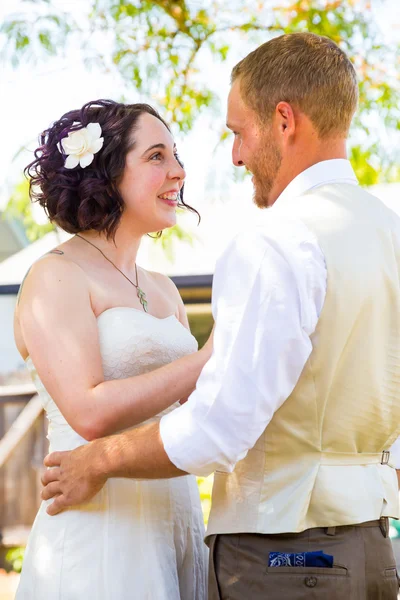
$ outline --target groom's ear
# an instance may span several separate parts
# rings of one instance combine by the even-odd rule
[[[281,101],[277,105],[275,111],[275,121],[277,129],[278,134],[283,142],[288,140],[294,135],[296,127],[296,120],[294,111],[292,107],[289,103]]]

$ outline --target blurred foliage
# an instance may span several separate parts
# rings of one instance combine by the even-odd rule
[[[78,48],[88,67],[94,67],[116,72],[144,95],[160,105],[167,120],[186,132],[190,130],[196,117],[205,109],[212,106],[217,97],[207,84],[207,78],[199,77],[198,57],[201,50],[206,49],[211,52],[213,60],[225,61],[231,46],[225,35],[235,31],[247,35],[256,31],[274,31],[274,24],[263,24],[258,14],[261,3],[257,2],[253,8],[233,0],[228,8],[225,2],[216,0],[203,2],[206,8],[199,8],[199,3],[182,0],[145,0],[129,2],[125,0],[89,0],[81,5],[82,14],[79,19],[61,9],[55,0],[28,0],[26,13],[21,12],[8,18],[0,27],[0,33],[4,34],[4,41],[0,49],[2,58],[16,67],[22,62],[37,64],[47,57],[66,54],[71,41],[76,52]],[[107,49],[100,51],[99,46]]]
[[[213,62],[226,60],[232,47],[245,43],[257,44],[279,34],[306,30],[330,37],[348,53],[358,71],[360,83],[360,109],[354,126],[365,134],[354,157],[356,169],[370,181],[373,175],[362,163],[367,162],[378,172],[384,167],[382,177],[390,179],[390,160],[373,132],[400,131],[399,82],[399,48],[387,44],[375,26],[368,0],[272,0],[265,2],[257,0],[233,0],[228,3],[223,0],[205,0],[201,2],[186,0],[86,0],[74,14],[62,11],[56,0],[29,0],[21,4],[26,6],[26,12],[20,11],[6,19],[0,27],[3,41],[0,45],[0,58],[17,66],[22,62],[41,63],[47,57],[67,54],[71,46],[83,56],[88,67],[116,73],[145,97],[160,105],[166,118],[184,132],[189,131],[197,117],[205,110],[218,106],[218,91],[210,88],[206,72],[201,72],[201,58],[208,56]]]
[[[177,223],[176,225],[170,228],[163,230],[159,236],[158,235],[154,237],[155,242],[161,246],[168,259],[172,262],[175,256],[174,247],[174,239],[192,246],[196,237],[193,233],[189,232]],[[182,209],[178,209],[177,212],[178,216],[183,214],[186,210]]]
[[[207,110],[218,112],[220,105],[218,90],[212,88],[207,71],[216,62],[226,62],[231,51],[243,46],[245,55],[249,46],[254,46],[279,34],[306,30],[331,37],[345,50],[355,65],[360,81],[360,105],[350,137],[350,157],[362,185],[399,180],[398,151],[394,139],[400,132],[400,51],[393,43],[387,43],[375,25],[368,0],[271,0],[263,2],[256,0],[205,0],[201,2],[192,0],[87,0],[71,13],[64,11],[59,0],[25,0],[17,13],[5,19],[0,28],[0,59],[17,67],[21,63],[42,64],[46,57],[67,56],[72,52],[82,55],[87,67],[116,74],[124,86],[134,87],[142,99],[150,98],[152,103],[157,104],[176,131],[189,132],[197,117]],[[178,227],[160,243],[167,246],[171,235],[183,235]],[[29,225],[31,237],[44,230]],[[221,131],[221,141],[227,140],[226,128]],[[29,212],[26,208],[25,217],[29,223]]]
[[[25,549],[21,547],[12,548],[7,551],[5,558],[7,563],[11,566],[12,570],[18,573],[21,572]]]
[[[205,525],[207,525],[211,507],[211,497],[213,481],[213,475],[207,477],[198,477],[197,481],[199,489],[201,502]]]
[[[202,348],[208,339],[211,333],[214,322],[212,316],[210,304],[205,303],[201,305],[197,305],[198,310],[194,312],[188,308],[187,313],[191,332],[197,340],[199,349]]]
[[[16,186],[6,208],[6,211],[9,216],[14,216],[22,220],[28,239],[32,242],[42,237],[47,233],[55,229],[51,223],[40,224],[35,220],[28,192],[29,188],[29,182],[25,179]]]

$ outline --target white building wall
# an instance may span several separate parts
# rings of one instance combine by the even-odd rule
[[[0,375],[1,375],[24,368],[24,363],[18,352],[14,342],[13,327],[13,316],[16,303],[16,295],[0,295]]]

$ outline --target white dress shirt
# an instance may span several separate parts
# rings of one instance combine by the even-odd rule
[[[325,260],[314,234],[299,220],[291,217],[284,209],[285,198],[297,196],[323,184],[341,182],[359,185],[349,161],[342,159],[319,162],[300,174],[285,189],[272,207],[260,212],[260,224],[236,236],[217,263],[213,282],[212,311],[216,323],[213,354],[201,373],[195,390],[184,405],[160,419],[160,432],[165,449],[171,461],[181,470],[205,477],[216,470],[232,472],[237,461],[243,459],[265,429],[275,413],[292,392],[312,350],[310,335],[314,332],[325,300],[327,276]]]

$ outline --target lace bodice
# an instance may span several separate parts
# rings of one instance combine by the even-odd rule
[[[128,307],[116,307],[105,311],[97,318],[100,348],[105,379],[108,380],[126,378],[148,372],[167,364],[183,356],[196,351],[197,343],[195,339],[185,327],[178,321],[174,315],[161,319],[136,309]],[[82,444],[86,441],[70,427],[42,383],[36,371],[32,360],[28,357],[26,363],[49,420],[49,431],[48,436],[52,450],[70,449]],[[155,417],[158,418],[180,405],[176,403]]]

